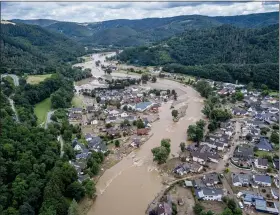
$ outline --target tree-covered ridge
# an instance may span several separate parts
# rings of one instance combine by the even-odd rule
[[[242,83],[248,83],[252,81],[257,85],[265,84],[274,89],[278,89],[279,78],[278,59],[279,53],[278,42],[279,28],[277,25],[273,25],[258,29],[244,29],[228,25],[224,25],[215,28],[195,30],[188,31],[181,35],[170,39],[151,47],[146,47],[128,48],[119,54],[118,59],[124,62],[134,64],[145,66],[149,65],[156,66],[164,66],[162,70],[173,73],[180,73],[197,76],[218,81],[233,82],[237,80]]]
[[[168,64],[163,67],[163,71],[174,73],[180,73],[195,76],[202,78],[216,80],[214,81],[229,82],[234,83],[237,81],[240,83],[247,83],[254,82],[255,87],[259,87],[263,84],[267,85],[272,89],[278,89],[279,85],[279,63],[261,63],[259,64],[210,64],[198,66],[186,66],[179,64]]]
[[[53,66],[58,64],[76,60],[77,57],[83,55],[85,52],[83,47],[65,36],[54,32],[51,32],[43,28],[36,25],[29,25],[18,23],[16,25],[8,24],[1,24],[1,32],[2,30],[1,45],[2,49],[1,54],[1,65],[2,71],[7,69],[28,70],[42,68],[52,65]]]
[[[52,30],[58,32],[81,42],[86,45],[94,45],[107,46],[111,45],[117,47],[126,47],[146,45],[154,43],[182,33],[187,30],[194,29],[201,29],[215,27],[225,24],[230,24],[235,26],[247,28],[249,27],[253,28],[262,27],[279,23],[279,12],[273,12],[271,13],[265,13],[235,16],[212,17],[197,15],[191,15],[160,18],[149,18],[134,20],[121,19],[117,20],[112,20],[94,23],[86,23],[64,22],[49,20],[11,20],[13,21],[40,25]]]
[[[160,65],[170,63],[179,63],[185,65],[199,65],[225,63],[250,64],[265,63],[278,63],[278,43],[279,29],[277,25],[274,25],[258,29],[243,29],[228,25],[224,25],[214,28],[188,31],[181,35],[160,43],[157,45],[150,47],[143,47],[127,49],[122,52],[119,56],[119,60],[127,62],[142,65]]]

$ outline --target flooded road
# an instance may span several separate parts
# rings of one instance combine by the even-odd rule
[[[188,106],[185,116],[175,123],[173,121],[170,107],[172,102],[162,104],[159,111],[160,119],[152,124],[151,132],[154,135],[138,149],[133,152],[103,174],[96,185],[98,197],[89,211],[87,215],[107,215],[111,214],[132,215],[143,215],[148,205],[160,191],[163,187],[162,182],[162,178],[157,169],[157,165],[153,161],[151,149],[160,145],[160,141],[164,138],[171,138],[171,154],[177,155],[180,149],[180,142],[186,141],[186,132],[189,125],[194,123],[203,117],[201,111],[203,107],[203,100],[197,92],[192,88],[188,86],[184,86],[176,82],[163,79],[158,80],[154,87],[159,87],[169,89],[175,89],[181,92],[178,97],[178,104],[174,105],[176,109],[184,103]],[[112,75],[127,75],[113,72]]]

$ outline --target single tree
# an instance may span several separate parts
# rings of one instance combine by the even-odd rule
[[[171,113],[173,117],[173,118],[177,118],[178,114],[178,110],[173,109]]]
[[[156,76],[153,76],[151,80],[154,84],[157,80]]]
[[[181,142],[180,145],[181,151],[184,152],[186,148],[185,142]]]
[[[119,140],[115,140],[115,145],[116,147],[120,147],[120,143]]]
[[[275,144],[279,144],[279,133],[277,131],[273,131],[271,134],[270,139],[270,141],[274,143]]]

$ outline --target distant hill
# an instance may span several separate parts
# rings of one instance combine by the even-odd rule
[[[2,59],[1,66],[3,68],[26,69],[25,70],[44,67],[49,66],[55,67],[57,64],[71,61],[76,60],[77,57],[83,55],[85,52],[83,46],[61,34],[51,32],[39,26],[35,25],[28,25],[20,23],[16,23],[15,25],[11,24],[1,24],[2,35],[1,42],[3,46],[1,55]]]
[[[229,25],[224,25],[209,29],[190,30],[180,35],[176,36],[150,47],[144,47],[125,49],[119,56],[120,60],[131,63],[143,65],[160,65],[168,63],[179,63],[185,65],[200,65],[207,64],[230,63],[246,64],[249,63],[263,63],[267,62],[274,63],[278,63],[278,24],[256,29],[248,29],[240,28]]]
[[[59,21],[48,19],[41,19],[27,20],[17,19],[13,19],[12,22],[17,23],[22,23],[32,25],[38,25],[42,27],[45,27],[55,23],[59,22]]]
[[[61,22],[47,19],[45,23],[41,20],[37,20],[38,24],[51,30],[64,34],[81,42],[86,45],[114,46],[119,47],[138,46],[151,44],[178,34],[180,34],[187,30],[194,29],[210,28],[220,26],[224,24],[230,24],[238,27],[251,28],[257,28],[267,26],[273,24],[277,24],[279,21],[279,12],[273,12],[271,13],[265,13],[235,16],[214,17],[195,15],[180,16],[164,18],[150,18],[135,20],[129,20],[123,19],[106,21],[94,23]],[[35,24],[36,20],[25,20],[24,22]]]
[[[154,66],[165,66],[165,70],[171,72],[185,73],[190,75],[194,75],[221,81],[232,81],[239,80],[245,82],[253,81],[258,84],[265,83],[275,89],[278,87],[279,73],[278,67],[279,53],[279,27],[277,23],[266,27],[250,29],[246,28],[241,28],[230,25],[224,25],[212,28],[192,30],[187,31],[179,35],[158,43],[152,46],[145,46],[126,49],[118,55],[118,59],[127,63],[145,66],[151,65]]]

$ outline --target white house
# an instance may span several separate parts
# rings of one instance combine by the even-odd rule
[[[223,191],[222,189],[216,188],[213,189],[209,188],[203,188],[199,190],[196,190],[196,195],[198,199],[209,200],[218,201],[222,201]]]
[[[205,164],[207,160],[207,156],[202,155],[198,154],[193,154],[193,161],[197,162],[201,164]]]
[[[224,146],[226,145],[222,144],[224,143],[211,141],[209,142],[203,142],[199,143],[202,145],[206,145],[210,147],[211,148],[216,149],[220,151],[223,151],[224,150]]]
[[[109,115],[117,117],[118,115],[119,117],[119,111],[117,110],[111,110],[110,112],[109,110]]]
[[[267,169],[268,167],[268,160],[263,158],[257,158],[259,159],[255,159],[254,165],[255,163],[256,168],[263,169]]]
[[[233,173],[232,176],[232,182],[233,186],[249,186],[251,179],[251,175],[247,174],[239,174]]]
[[[91,123],[91,125],[97,125],[98,124],[98,120],[92,120]]]
[[[261,186],[271,186],[271,177],[267,175],[253,175],[253,179],[255,183]]]
[[[129,116],[126,112],[124,112],[120,114],[121,119],[122,118],[125,118]]]
[[[75,151],[82,151],[82,148],[80,144],[76,144],[74,148]]]

